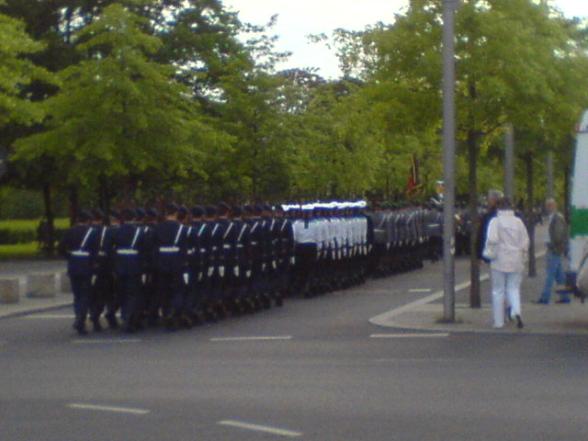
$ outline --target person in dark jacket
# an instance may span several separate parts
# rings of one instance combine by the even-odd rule
[[[549,304],[554,283],[561,285],[565,285],[565,275],[563,269],[563,261],[568,249],[568,226],[562,214],[557,211],[557,204],[555,200],[551,198],[546,201],[546,208],[549,216],[547,249],[546,262],[546,277],[542,294],[537,303],[542,304]],[[566,304],[571,302],[569,295],[569,290],[557,290],[561,298],[555,303]]]
[[[487,198],[487,209],[485,213],[482,217],[480,223],[477,236],[477,256],[479,260],[482,260],[487,263],[491,262],[483,256],[483,252],[487,237],[489,222],[497,216],[498,208],[498,202],[503,196],[502,192],[495,190],[489,190]]]
[[[75,321],[73,327],[80,335],[87,335],[86,322],[89,310],[92,291],[92,287],[96,282],[96,257],[98,252],[99,240],[97,229],[91,225],[92,216],[90,212],[83,210],[79,214],[75,225],[66,232],[60,244],[60,251],[68,260],[67,270],[71,283],[74,300]]]

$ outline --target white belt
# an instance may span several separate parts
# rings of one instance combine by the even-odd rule
[[[77,250],[71,252],[71,255],[77,257],[89,257],[90,255],[90,253],[85,251]]]
[[[258,244],[258,242],[256,241],[252,241],[251,244],[253,246],[257,246]]]
[[[101,257],[106,257],[107,255],[107,253],[103,251],[101,251],[97,254]]]
[[[200,248],[200,253],[205,253],[206,252],[206,248]]]
[[[233,247],[230,245],[223,245],[223,249],[230,249]]]
[[[244,245],[239,244],[238,246],[237,244],[237,248],[240,249],[244,248]]]
[[[179,247],[160,247],[159,250],[162,253],[176,253],[180,251]]]
[[[137,255],[139,254],[137,250],[129,249],[120,249],[116,250],[116,252],[117,255],[127,255],[125,256]]]

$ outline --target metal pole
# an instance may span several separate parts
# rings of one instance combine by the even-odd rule
[[[512,125],[508,124],[506,128],[505,139],[504,173],[505,171],[504,180],[504,193],[506,197],[510,199],[513,204],[514,202],[514,130]]]
[[[549,151],[547,154],[547,198],[554,198],[554,159],[553,152]]]
[[[455,12],[457,5],[457,0],[444,0],[443,5],[443,131],[444,179],[445,189],[444,196],[443,229],[444,283],[444,322],[455,322],[455,112],[455,44],[454,40]]]

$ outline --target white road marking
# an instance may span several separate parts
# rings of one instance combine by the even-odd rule
[[[296,437],[301,437],[303,434],[299,432],[267,426],[247,423],[238,421],[229,420],[218,421],[217,425],[228,426],[248,430],[260,432],[267,433],[280,436],[293,438]]]
[[[34,315],[30,315],[23,317],[24,319],[35,320],[41,320],[62,319],[75,319],[75,315],[73,314],[32,314]]]
[[[98,405],[88,404],[75,403],[71,403],[66,406],[72,409],[89,410],[119,413],[123,413],[137,415],[144,415],[150,413],[150,411],[145,409],[130,408],[113,406]]]
[[[444,294],[443,289],[430,295],[391,310],[373,317],[369,319],[369,322],[376,325],[386,324],[389,320],[402,314],[418,306],[424,305],[438,300],[442,298]],[[472,284],[468,281],[455,286],[455,291],[457,292],[466,289]],[[485,274],[480,277],[480,281],[484,281],[489,279],[489,274]]]
[[[416,307],[431,303],[444,297],[444,291],[440,290],[430,295],[380,314],[369,319],[369,322],[375,325],[384,326],[392,319]],[[468,288],[472,285],[470,281],[467,281],[455,286],[455,291],[457,292]],[[486,273],[480,276],[480,282],[486,281],[490,279],[490,275]],[[535,254],[537,259],[546,255],[546,250],[543,250]]]
[[[293,336],[250,336],[246,337],[219,337],[210,339],[211,342],[229,342],[250,341],[271,341],[288,340],[292,340]]]
[[[377,339],[392,339],[415,338],[442,338],[449,337],[450,333],[397,333],[393,334],[374,334],[370,335],[370,338]]]
[[[81,345],[86,344],[90,345],[95,344],[125,344],[138,343],[143,341],[140,339],[85,339],[77,339],[72,341],[73,344],[79,344]]]
[[[432,289],[428,288],[416,288],[408,290],[410,291],[408,292],[412,293],[428,293],[432,291]]]

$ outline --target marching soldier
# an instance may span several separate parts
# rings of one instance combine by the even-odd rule
[[[186,254],[187,244],[185,227],[178,220],[178,206],[170,203],[166,208],[164,221],[155,226],[154,230],[153,243],[155,258],[154,262],[163,317],[169,330],[177,330],[181,324],[181,318],[184,306],[183,301],[185,281],[184,283],[184,275],[187,271],[186,264]]]
[[[92,288],[93,292],[90,313],[94,331],[99,333],[102,329],[100,322],[100,316],[106,308],[106,318],[110,328],[114,329],[118,328],[118,323],[116,317],[116,307],[114,291],[113,269],[111,257],[109,253],[112,241],[112,229],[106,225],[106,218],[104,214],[101,210],[97,209],[92,211],[93,219],[92,224],[96,229],[98,236],[98,250],[96,260],[96,277],[95,282]]]
[[[70,278],[74,301],[75,322],[72,327],[81,335],[87,335],[86,324],[92,293],[92,287],[96,280],[96,258],[98,253],[99,239],[97,229],[91,225],[92,214],[84,210],[78,216],[76,224],[66,232],[60,246],[60,252],[68,259],[68,274]]]
[[[125,209],[122,214],[122,223],[112,234],[112,255],[121,307],[121,314],[124,332],[135,332],[139,310],[140,298],[142,294],[142,277],[145,272],[145,261],[144,234],[142,226],[132,223],[134,216],[133,210]]]

